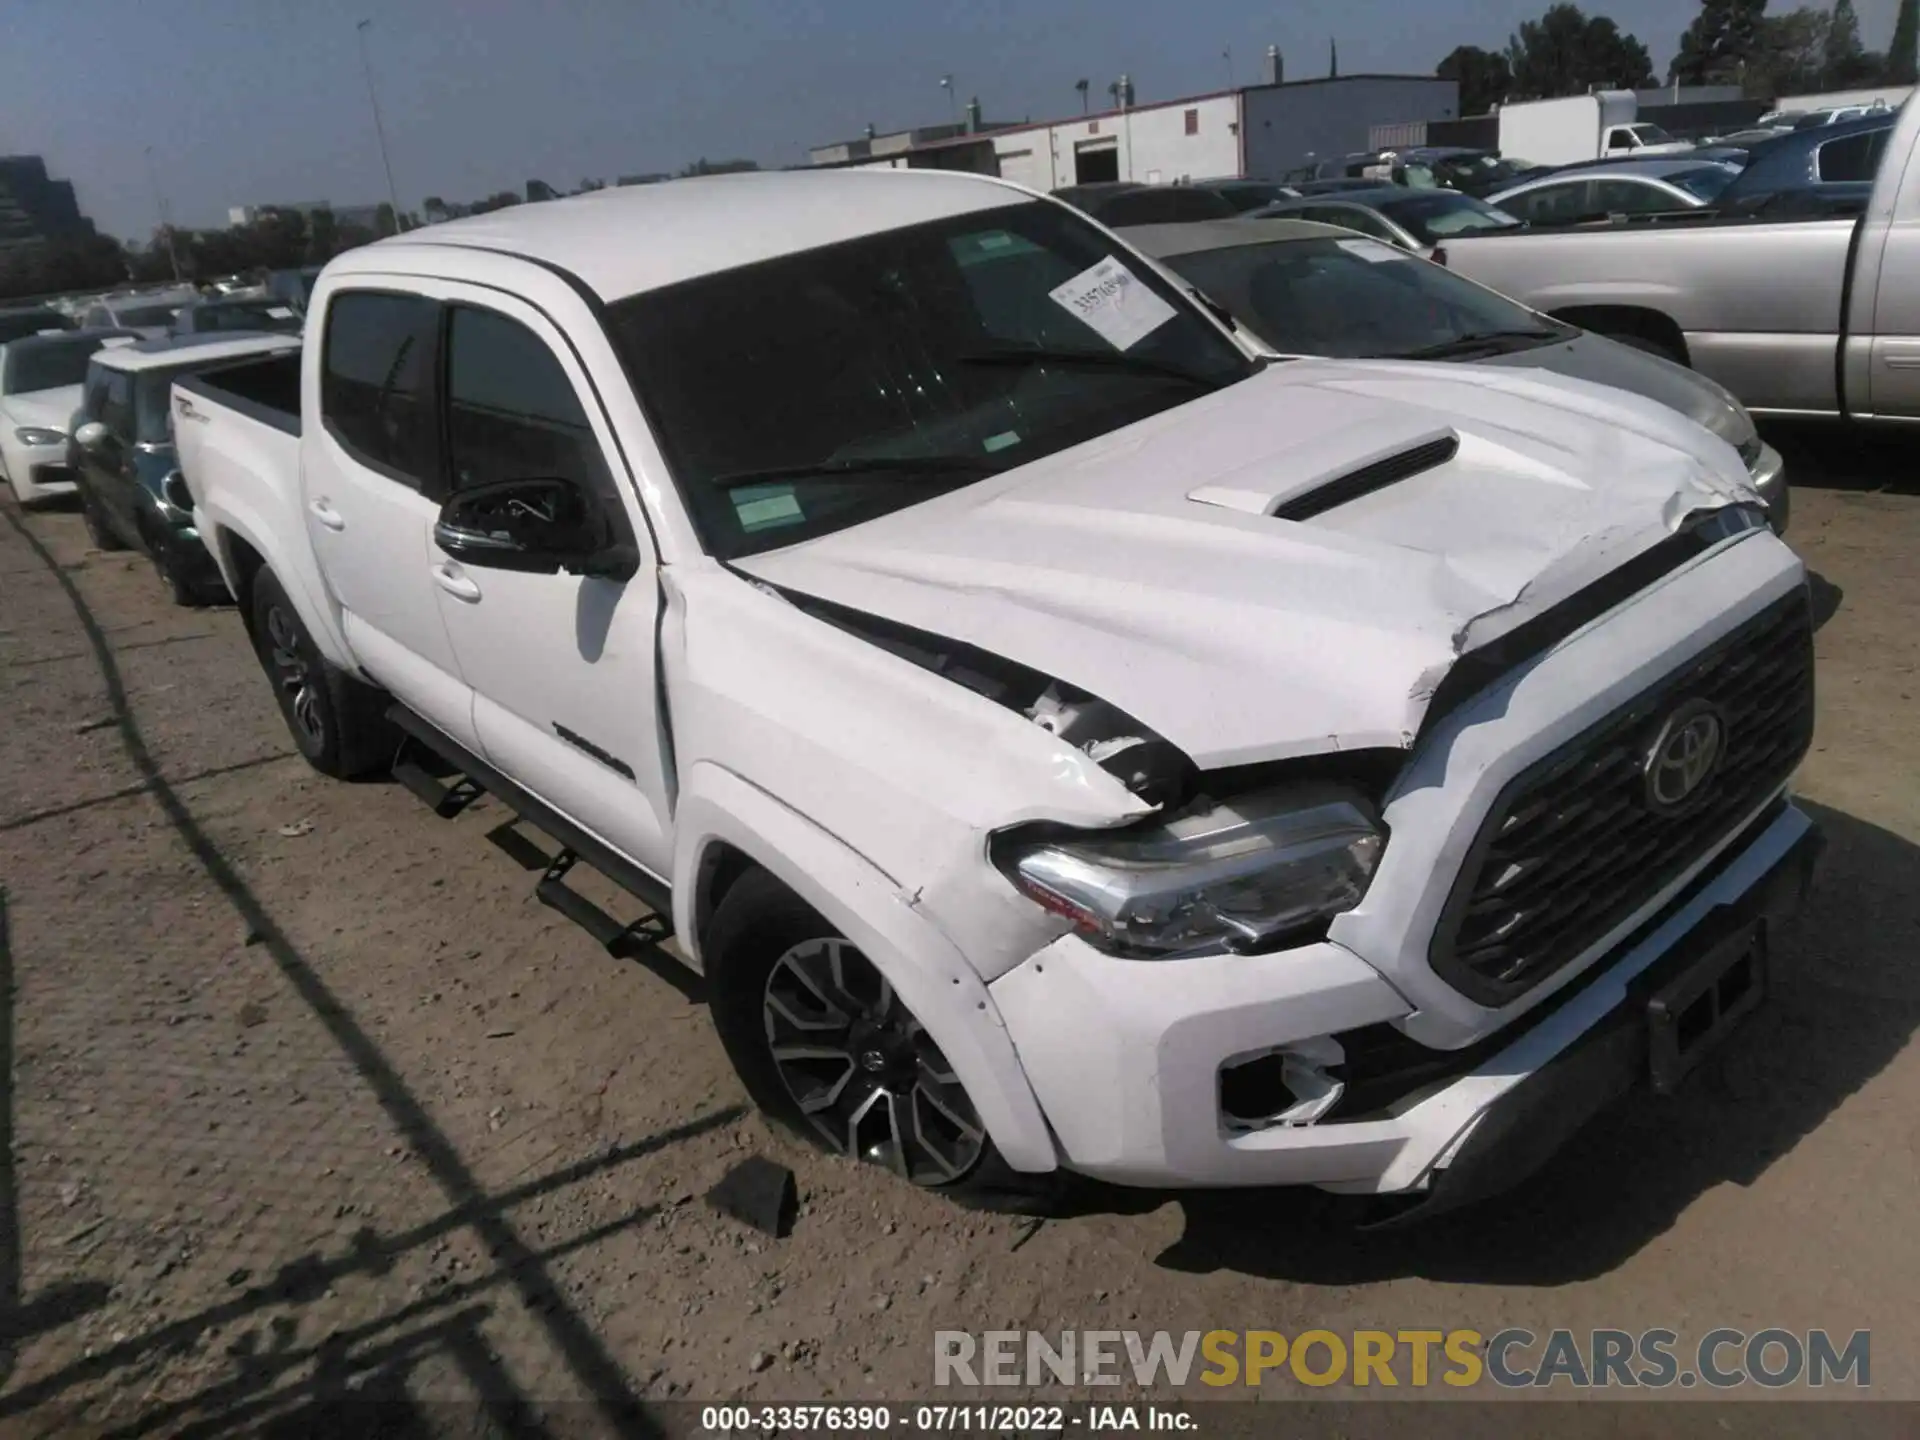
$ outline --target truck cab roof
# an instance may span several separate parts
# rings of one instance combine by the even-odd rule
[[[909,225],[1034,200],[1033,193],[997,178],[942,171],[834,170],[729,174],[618,188],[469,217],[387,238],[344,257],[348,268],[376,270],[408,250],[430,245],[475,248],[515,255],[567,273],[608,302],[719,271]],[[649,237],[646,245],[632,242],[637,233]]]

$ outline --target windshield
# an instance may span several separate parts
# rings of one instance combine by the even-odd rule
[[[1435,191],[1414,193],[1377,202],[1376,208],[1426,245],[1433,245],[1444,237],[1470,232],[1512,228],[1522,223],[1510,215],[1476,198],[1450,192]]]
[[[700,277],[612,304],[609,329],[638,395],[643,398],[707,550],[724,559],[775,548],[853,525],[1133,423],[1252,373],[1257,366],[1170,284],[1069,209],[1037,200],[873,235]]]
[[[1663,144],[1672,143],[1672,136],[1657,124],[1641,122],[1627,128],[1644,144]]]
[[[1276,241],[1167,257],[1163,263],[1222,305],[1259,338],[1282,353],[1354,358],[1400,357],[1485,336],[1501,336],[1518,347],[1527,343],[1520,332],[1531,332],[1538,341],[1575,333],[1451,272],[1368,237]]]
[[[102,344],[102,336],[86,336],[68,340],[54,340],[7,346],[3,373],[0,377],[0,391],[12,395],[82,384],[85,377],[89,358]]]
[[[1713,201],[1736,177],[1737,171],[1722,165],[1707,165],[1697,169],[1668,174],[1663,177],[1666,181],[1703,201]]]
[[[126,327],[151,327],[168,325],[177,313],[179,307],[175,305],[155,305],[121,308],[115,309],[113,313],[115,324]]]
[[[193,372],[185,366],[161,371],[148,371],[138,374],[136,388],[135,438],[138,443],[152,445],[171,443],[173,439],[170,397],[171,386],[175,379]]]

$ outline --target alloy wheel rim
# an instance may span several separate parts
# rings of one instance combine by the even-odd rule
[[[280,607],[271,605],[266,617],[270,656],[275,678],[295,727],[310,744],[317,748],[324,743],[325,729],[315,692],[310,668],[300,652],[297,633],[293,624]]]
[[[805,941],[787,950],[772,967],[763,991],[763,1025],[772,1056],[788,1093],[811,1128],[837,1153],[878,1164],[920,1185],[935,1185],[959,1179],[976,1163],[984,1147],[986,1131],[956,1074],[923,1026],[874,967],[849,941],[836,937]]]

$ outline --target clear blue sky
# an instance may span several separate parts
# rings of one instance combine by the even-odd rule
[[[1237,78],[1253,78],[1268,42],[1282,45],[1291,78],[1325,74],[1328,35],[1338,36],[1342,71],[1428,71],[1457,43],[1498,46],[1543,0],[771,0],[59,0],[0,0],[0,153],[42,153],[106,233],[145,236],[157,218],[143,152],[149,144],[179,224],[221,224],[229,204],[326,199],[340,206],[384,199],[384,186],[356,47],[354,21],[372,18],[371,47],[402,204],[413,209],[428,193],[462,201],[538,178],[569,189],[583,177],[675,169],[699,155],[792,163],[811,145],[858,134],[869,119],[884,130],[947,118],[938,76],[951,70],[962,98],[978,93],[989,119],[1046,118],[1077,110],[1074,80],[1088,76],[1098,94],[1117,73],[1131,73],[1141,102],[1224,86],[1229,46]],[[1648,46],[1661,73],[1696,6],[1692,0],[1588,0]],[[1885,47],[1896,0],[1857,0],[1866,46]]]

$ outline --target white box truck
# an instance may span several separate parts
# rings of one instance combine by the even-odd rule
[[[1519,157],[1540,165],[1561,165],[1601,159],[1685,152],[1693,146],[1675,140],[1657,125],[1637,120],[1637,102],[1633,91],[1615,90],[1557,99],[1525,102],[1502,106],[1498,113],[1498,142],[1502,157]]]

